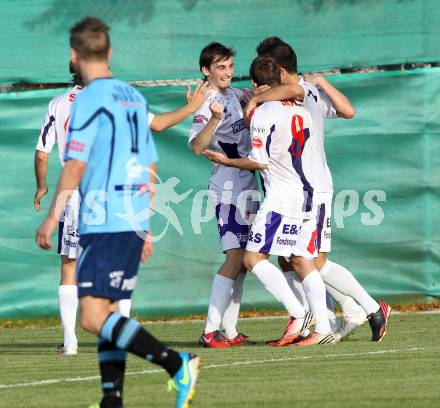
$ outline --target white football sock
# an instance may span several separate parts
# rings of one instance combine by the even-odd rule
[[[330,325],[331,329],[334,333],[338,328],[338,324],[336,315],[334,309],[334,300],[332,296],[326,290],[326,298],[327,312]]]
[[[307,300],[302,283],[300,279],[296,273],[292,271],[287,271],[289,272],[284,272],[285,277],[288,282],[289,286],[296,297],[304,307],[305,309],[309,309],[309,306]]]
[[[364,313],[363,309],[349,296],[347,296],[328,284],[325,284],[327,293],[327,301],[329,296],[338,303],[342,310],[344,316],[361,313]]]
[[[264,286],[278,301],[284,305],[290,316],[297,318],[303,318],[305,315],[305,309],[293,293],[281,271],[267,260],[264,260],[257,263],[253,268],[251,272],[255,275]]]
[[[119,311],[123,317],[129,318],[131,309],[132,301],[131,299],[120,299],[118,303]]]
[[[241,302],[243,290],[243,283],[247,273],[239,273],[235,281],[233,286],[231,299],[224,313],[222,321],[222,325],[225,332],[225,337],[228,339],[232,339],[234,338],[239,334],[236,328],[238,320]]]
[[[339,305],[341,307],[343,316],[345,319],[349,319],[355,322],[362,322],[366,319],[366,314],[363,308],[356,303],[351,297],[343,294],[339,291],[332,287],[327,284],[326,285],[327,294],[331,296]],[[329,318],[332,329],[335,333],[339,328],[335,325],[334,327],[330,316]]]
[[[339,291],[333,287],[325,283],[324,277],[321,275],[323,278],[326,288],[328,294],[341,306],[341,304],[350,296],[347,296]]]
[[[353,298],[365,311],[367,315],[375,312],[379,310],[379,305],[365,290],[350,272],[345,268],[340,265],[328,260],[321,269],[320,274],[327,285],[331,286],[344,294]]]
[[[58,293],[60,313],[61,320],[64,331],[64,347],[67,348],[73,347],[77,347],[77,340],[75,332],[77,310],[78,306],[78,302],[77,285],[60,285]]]
[[[226,308],[231,300],[232,290],[235,281],[231,279],[218,274],[216,274],[212,285],[210,302],[208,310],[206,327],[204,333],[209,333],[220,329],[220,325]]]
[[[321,335],[325,335],[331,332],[331,329],[328,317],[326,298],[326,292],[324,283],[318,271],[314,270],[308,274],[302,282],[307,299],[316,322],[315,331]]]
[[[296,273],[292,271],[286,271],[288,272],[283,272],[285,277],[288,282],[289,286],[296,297],[306,310],[309,310],[309,307],[302,283],[300,279]],[[310,333],[309,329],[307,329],[300,333],[303,338],[304,337],[308,336]]]
[[[326,292],[326,301],[327,309],[332,312],[334,313],[334,302],[333,297],[330,296],[328,292]]]
[[[363,322],[366,318],[366,313],[363,308],[359,305],[350,297],[346,297],[345,301],[341,304],[342,312],[343,312],[343,316],[345,319],[349,319],[358,322]]]

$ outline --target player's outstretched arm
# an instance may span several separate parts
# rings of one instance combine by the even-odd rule
[[[48,166],[48,153],[42,151],[36,150],[35,152],[34,165],[36,181],[37,189],[34,198],[34,206],[37,211],[40,211],[41,205],[41,199],[47,194],[48,190],[46,183],[46,179]]]
[[[327,80],[321,76],[306,76],[305,80],[315,85],[316,86],[320,86],[328,96],[332,102],[336,110],[338,116],[343,118],[350,119],[355,116],[355,109],[348,98],[341,92],[337,89]]]
[[[246,170],[259,170],[267,168],[267,165],[262,164],[252,160],[247,157],[244,157],[235,159],[231,159],[221,153],[209,150],[204,150],[203,155],[213,162],[219,164],[230,167],[233,167]]]
[[[281,85],[270,88],[261,92],[256,93],[249,101],[244,110],[244,116],[249,119],[251,112],[255,110],[258,105],[266,102],[273,101],[277,101],[294,98],[302,101],[304,98],[304,89],[298,85],[289,84],[287,85]]]
[[[211,111],[212,115],[206,125],[200,133],[192,140],[191,145],[193,152],[198,156],[208,147],[211,142],[213,135],[223,116],[224,112],[224,106],[220,103],[214,100],[209,107]]]
[[[156,114],[150,125],[151,131],[160,132],[178,124],[186,119],[193,114],[198,111],[205,101],[207,97],[208,83],[206,82],[200,82],[192,93],[189,87],[187,94],[188,103],[184,106],[175,111],[161,114]]]
[[[68,160],[66,163],[60,176],[56,191],[49,211],[47,217],[37,231],[36,236],[36,242],[41,248],[50,249],[52,246],[50,239],[58,224],[58,221],[67,204],[67,202],[73,192],[78,186],[87,165],[85,162],[78,160]]]

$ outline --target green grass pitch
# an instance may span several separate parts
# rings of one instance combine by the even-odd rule
[[[379,344],[371,342],[368,323],[360,329],[348,340],[339,344],[304,348],[272,348],[265,346],[262,342],[282,334],[285,319],[242,319],[239,329],[262,343],[258,346],[218,350],[201,349],[195,344],[203,328],[203,322],[154,323],[146,325],[147,329],[174,348],[196,352],[202,357],[202,369],[193,407],[425,407],[440,407],[440,314],[397,314],[391,316],[388,336]],[[54,351],[62,336],[61,328],[39,329],[4,329],[0,331],[0,408],[36,408],[85,407],[100,400],[100,386],[94,338],[79,329],[80,350],[77,357],[62,357]],[[130,355],[127,365],[127,375],[125,385],[125,404],[126,408],[145,407],[173,407],[175,394],[166,392],[167,375],[155,366]]]

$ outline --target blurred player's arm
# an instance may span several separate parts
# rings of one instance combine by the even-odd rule
[[[197,156],[201,155],[204,150],[208,147],[212,140],[214,133],[221,121],[224,113],[224,106],[220,103],[214,100],[209,107],[212,115],[204,127],[191,142],[191,146],[193,151]]]
[[[335,109],[338,116],[343,118],[350,119],[354,117],[356,112],[355,109],[348,98],[341,92],[337,89],[327,80],[321,76],[306,76],[305,79],[308,82],[320,87],[327,95],[330,99],[333,104]]]
[[[156,192],[156,188],[155,188],[157,181],[157,172],[158,168],[157,163],[151,163],[149,166],[149,174],[150,172],[148,189],[150,196],[150,208],[154,207],[153,206]]]
[[[41,207],[41,199],[48,193],[48,189],[46,184],[46,180],[48,165],[48,160],[49,154],[43,151],[35,150],[34,166],[36,182],[37,189],[34,198],[34,206],[37,211],[39,211]]]
[[[55,124],[55,119],[54,98],[50,102],[42,124],[40,134],[35,149],[34,166],[37,189],[34,198],[34,207],[38,212],[41,207],[41,199],[47,194],[48,190],[46,183],[46,179],[48,167],[48,156],[52,151],[57,139]]]
[[[267,165],[252,160],[247,157],[237,158],[232,159],[227,157],[222,153],[209,150],[205,150],[202,154],[206,157],[211,161],[215,163],[230,167],[233,167],[246,170],[259,170],[267,168]]]
[[[78,187],[87,165],[86,162],[79,160],[72,159],[67,161],[62,171],[52,203],[46,219],[37,231],[36,240],[39,246],[45,249],[50,249],[52,246],[50,239],[67,204],[67,202],[72,192]]]
[[[153,137],[148,137],[147,140],[146,152],[147,152],[145,159],[146,163],[148,163],[149,174],[148,187],[147,191],[150,196],[149,205],[149,209],[151,213],[154,206],[156,190],[156,186],[158,177],[158,167],[157,165],[158,157]],[[140,258],[141,262],[147,261],[153,254],[153,244],[152,233],[150,229],[146,235],[143,246]]]
[[[255,110],[257,106],[265,102],[274,101],[278,101],[293,98],[302,101],[304,98],[304,89],[298,85],[289,84],[285,85],[281,85],[277,86],[255,93],[250,99],[244,110],[244,116],[249,119],[251,112]]]
[[[145,262],[152,256],[154,252],[153,237],[152,232],[148,231],[145,239],[141,255],[141,262]]]
[[[207,97],[208,82],[200,82],[195,88],[194,92],[190,92],[192,88],[188,87],[187,98],[188,103],[184,106],[175,111],[155,115],[150,125],[151,130],[155,132],[160,132],[178,124],[186,119],[193,114],[198,111],[205,101]]]
[[[157,169],[158,171],[157,163],[151,163],[149,166],[150,173],[149,188],[150,199],[149,204],[151,210],[154,206],[154,200],[156,191],[155,187],[157,180]],[[145,262],[152,256],[154,251],[153,240],[153,236],[151,231],[148,231],[145,239],[141,255],[141,262]]]

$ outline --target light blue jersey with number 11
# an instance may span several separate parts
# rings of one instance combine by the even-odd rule
[[[65,159],[81,160],[88,164],[80,185],[81,201],[79,223],[79,234],[137,231],[147,231],[149,226],[149,194],[146,190],[150,177],[148,166],[158,160],[155,146],[147,120],[148,107],[145,99],[137,90],[122,81],[111,78],[99,78],[91,82],[76,98],[72,108]]]

